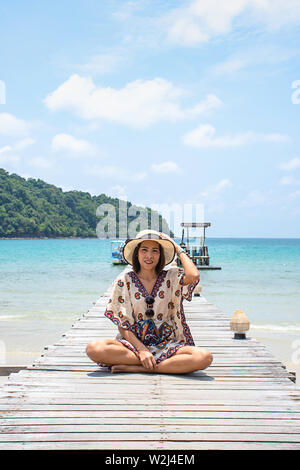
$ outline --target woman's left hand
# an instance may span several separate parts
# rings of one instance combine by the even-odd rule
[[[141,362],[144,368],[148,369],[152,369],[157,367],[157,365],[154,357],[150,351],[141,350],[138,354]]]
[[[174,244],[176,252],[180,249],[180,246],[171,238],[167,235],[163,233],[159,232],[159,233],[162,238],[170,241]]]

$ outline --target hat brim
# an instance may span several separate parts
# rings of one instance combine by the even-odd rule
[[[164,250],[165,260],[165,265],[169,264],[174,260],[176,252],[174,244],[169,240],[158,238],[154,238],[153,236],[148,238],[143,237],[127,240],[123,248],[123,259],[132,266],[133,260],[132,261],[134,249],[142,242],[148,240],[154,241],[160,244]]]

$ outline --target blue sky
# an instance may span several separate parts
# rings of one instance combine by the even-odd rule
[[[210,0],[167,1],[71,0],[44,2],[17,0],[13,2],[0,1],[0,167],[25,177],[40,178],[65,190],[75,189],[127,199],[134,203],[160,209],[166,215],[176,207],[176,218],[188,220],[191,210],[213,224],[206,234],[212,237],[300,237],[300,154],[299,147],[300,99],[300,0]]]

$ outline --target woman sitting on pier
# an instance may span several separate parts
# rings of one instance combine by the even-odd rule
[[[124,259],[132,266],[132,270],[123,272],[116,280],[104,315],[119,327],[119,333],[115,339],[106,339],[92,342],[87,345],[86,352],[91,359],[102,366],[109,366],[112,372],[143,372],[181,374],[188,373],[208,367],[212,361],[212,355],[208,350],[195,346],[188,326],[186,322],[182,303],[184,299],[191,300],[193,291],[199,280],[199,273],[197,268],[182,249],[171,238],[164,234],[153,230],[146,230],[137,234],[136,238],[127,241],[123,250]],[[176,252],[180,258],[183,268],[174,267],[164,268],[173,261]]]

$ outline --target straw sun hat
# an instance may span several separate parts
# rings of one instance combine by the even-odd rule
[[[125,244],[123,248],[123,256],[126,262],[132,265],[132,258],[134,250],[139,243],[146,240],[152,240],[158,242],[162,247],[164,251],[165,259],[165,265],[169,264],[173,261],[176,252],[174,244],[170,240],[164,239],[161,237],[160,233],[154,230],[147,229],[142,231],[138,233],[134,239],[128,239]]]

